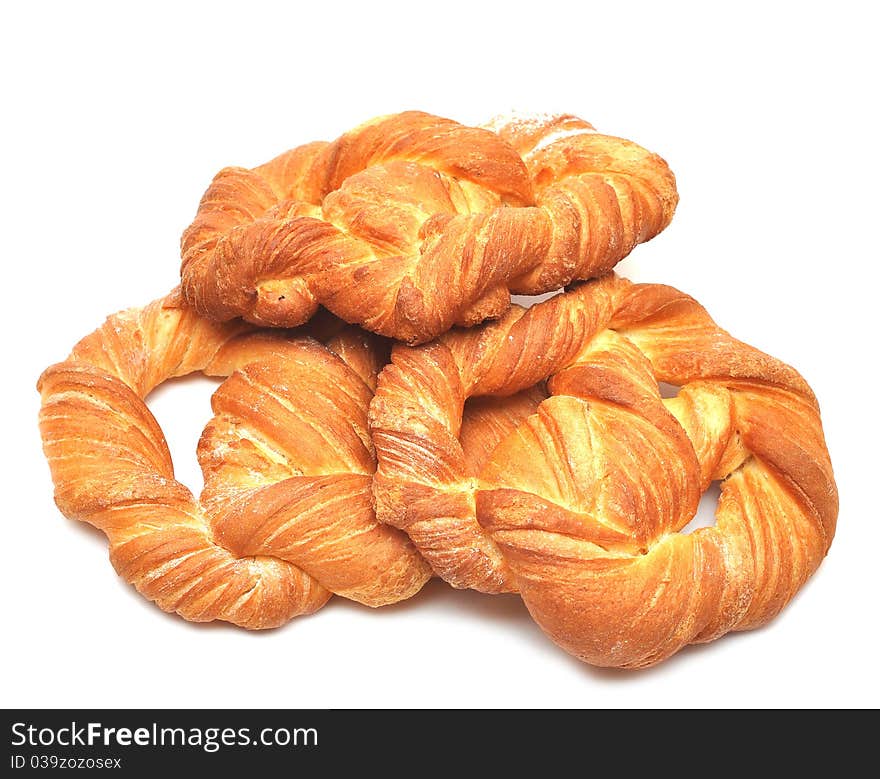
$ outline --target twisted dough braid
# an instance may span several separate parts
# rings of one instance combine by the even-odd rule
[[[795,370],[726,334],[694,299],[665,285],[637,285],[609,274],[527,310],[514,308],[497,323],[467,331],[453,331],[418,349],[397,345],[380,377],[369,418],[379,463],[373,486],[379,519],[407,531],[438,574],[457,587],[471,587],[489,592],[518,591],[541,628],[566,651],[596,665],[634,667],[655,664],[689,643],[711,641],[729,631],[753,628],[773,619],[818,566],[832,541],[838,509],[837,494],[814,395]],[[695,514],[701,492],[714,480],[722,480],[715,526],[687,534],[679,532]],[[661,399],[658,381],[681,385],[676,398]]]
[[[330,143],[316,142],[294,149],[252,170],[235,167],[220,170],[202,199],[196,218],[182,236],[182,286],[186,301],[204,316],[222,321],[240,316],[258,324],[288,327],[306,322],[320,303],[347,321],[412,344],[427,341],[456,324],[468,326],[501,315],[510,306],[509,293],[537,294],[608,271],[637,245],[659,233],[671,220],[678,198],[672,173],[662,159],[631,142],[598,133],[587,123],[570,115],[494,124],[495,132],[412,111],[371,120]]]
[[[375,458],[366,426],[367,407],[386,353],[378,339],[355,329],[314,325],[310,331],[325,338],[326,346],[304,335],[254,333],[243,323],[211,324],[165,299],[115,315],[75,347],[69,359],[46,370],[37,385],[42,395],[40,427],[56,490],[56,501],[63,514],[99,527],[109,538],[111,560],[119,575],[162,608],[194,621],[225,620],[251,629],[276,627],[297,615],[315,612],[335,593],[372,607],[413,596],[430,576],[430,570],[403,533],[376,522],[369,498]],[[162,381],[196,371],[228,378],[211,398],[214,415],[199,443],[198,456],[206,481],[201,503],[176,480],[164,435],[142,399]]]

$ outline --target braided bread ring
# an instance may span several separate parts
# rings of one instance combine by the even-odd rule
[[[425,342],[456,324],[469,326],[504,313],[510,306],[510,293],[539,294],[608,271],[639,243],[649,240],[669,224],[678,199],[673,175],[663,160],[631,142],[597,133],[588,123],[569,115],[495,124],[496,132],[413,111],[371,120],[330,143],[317,142],[298,147],[254,169],[226,168],[219,172],[202,198],[195,220],[182,235],[182,288],[187,302],[203,315],[221,322],[238,316],[262,325],[289,327],[305,323],[321,303],[346,321],[409,343]]]
[[[102,327],[78,343],[68,360],[46,369],[38,384],[42,397],[40,428],[56,488],[55,499],[63,514],[99,527],[109,538],[111,560],[119,575],[162,608],[194,621],[225,620],[250,629],[276,627],[297,615],[315,612],[335,593],[370,606],[380,606],[413,596],[430,576],[430,570],[403,533],[376,522],[371,506],[370,485],[375,459],[366,427],[367,408],[385,353],[377,338],[348,327],[328,338],[326,346],[303,335],[252,333],[249,325],[210,323],[164,300],[111,316]],[[206,481],[201,503],[175,477],[164,435],[142,399],[164,380],[196,371],[228,378],[211,397],[214,414],[199,443],[198,456]]]
[[[497,323],[467,331],[453,331],[418,349],[397,345],[380,377],[369,420],[379,463],[373,486],[379,520],[406,530],[437,573],[453,585],[491,592],[519,591],[535,620],[555,642],[587,663],[636,668],[659,662],[690,642],[702,642],[766,623],[782,609],[824,558],[834,533],[839,502],[815,398],[797,371],[727,335],[695,300],[667,286],[632,284],[612,274],[525,310],[514,308]],[[700,494],[714,480],[723,480],[715,525],[687,534],[679,532],[695,514]],[[675,398],[661,399],[658,381],[682,385]],[[467,421],[461,426],[466,399],[493,396],[468,404]]]

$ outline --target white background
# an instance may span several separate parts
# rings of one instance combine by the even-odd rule
[[[5,5],[0,22],[2,70],[2,201],[3,431],[2,591],[4,600],[0,706],[310,706],[876,706],[880,701],[878,680],[877,323],[878,200],[877,45],[867,3],[653,4],[530,2],[486,3],[429,3],[146,4],[36,3]],[[253,635],[229,626],[196,626],[162,613],[114,576],[101,534],[63,518],[56,509],[36,427],[38,375],[111,312],[159,297],[177,282],[179,236],[213,174],[226,164],[255,165],[300,142],[334,137],[367,117],[417,107],[471,123],[508,110],[572,112],[661,153],[677,174],[682,202],[671,228],[619,266],[632,279],[670,283],[695,295],[732,333],[797,366],[818,394],[841,495],[839,534],[819,573],[772,626],[685,651],[656,669],[636,673],[599,671],[576,662],[543,638],[516,596],[490,597],[431,584],[412,601],[376,612],[335,598],[323,611],[273,632]],[[187,485],[200,488],[194,445],[208,417],[211,381],[176,382],[151,399]]]

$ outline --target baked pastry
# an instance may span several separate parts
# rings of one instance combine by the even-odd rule
[[[694,299],[668,286],[632,283],[610,274],[525,310],[514,307],[498,322],[469,330],[455,330],[418,349],[396,344],[371,404],[370,425],[379,461],[373,487],[379,520],[407,531],[436,572],[451,584],[491,592],[518,591],[538,624],[557,644],[586,662],[602,666],[639,667],[657,663],[689,643],[710,641],[729,631],[755,628],[776,616],[818,566],[831,545],[839,506],[816,400],[805,380],[793,369],[726,334]],[[722,485],[715,526],[681,533],[695,513],[701,492],[718,479]],[[673,398],[661,398],[660,381],[681,387]]]
[[[257,332],[242,323],[212,324],[167,299],[111,316],[102,327],[79,342],[68,359],[45,370],[38,384],[42,397],[40,428],[56,488],[55,499],[63,514],[99,527],[109,538],[111,560],[119,575],[162,608],[194,621],[224,620],[249,628],[270,628],[318,609],[335,593],[372,607],[392,603],[416,594],[432,573],[404,533],[377,522],[371,508],[370,485],[375,459],[366,424],[367,407],[388,347],[379,338],[350,327],[315,323],[308,332],[325,340],[324,344],[303,334]],[[228,378],[211,397],[214,414],[199,443],[198,456],[206,481],[201,503],[176,479],[163,433],[142,399],[162,381],[196,371]]]
[[[674,177],[665,162],[632,142],[598,133],[588,123],[569,115],[495,122],[494,132],[415,111],[372,119],[330,143],[316,142],[299,147],[251,170],[234,166],[220,170],[203,197],[195,219],[182,236],[182,288],[186,301],[202,315],[222,322],[239,316],[262,325],[288,327],[304,323],[321,303],[344,320],[409,343],[425,342],[456,324],[468,326],[501,315],[510,306],[509,293],[538,294],[608,271],[639,243],[649,240],[668,225],[678,200]]]

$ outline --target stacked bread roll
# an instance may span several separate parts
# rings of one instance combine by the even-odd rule
[[[40,428],[61,512],[105,531],[116,571],[161,608],[193,621],[225,620],[249,629],[272,628],[322,607],[333,594],[376,607],[414,596],[431,576],[488,593],[518,592],[544,632],[562,648],[592,665],[634,668],[656,664],[686,645],[764,624],[783,608],[823,560],[835,532],[837,493],[815,397],[796,370],[729,336],[692,297],[664,285],[632,283],[612,273],[617,262],[670,224],[678,199],[673,175],[662,158],[570,115],[509,119],[474,128],[418,111],[373,119],[330,142],[308,143],[253,169],[226,167],[212,181],[182,239],[181,284],[160,301],[115,314],[40,377]],[[198,499],[175,478],[168,446],[144,399],[162,381],[193,372],[226,377],[212,397],[213,415],[197,446],[206,486]],[[683,533],[711,482],[722,484],[715,526]],[[527,309],[511,305],[511,296],[563,291]],[[660,383],[676,386],[674,397],[661,397]]]

